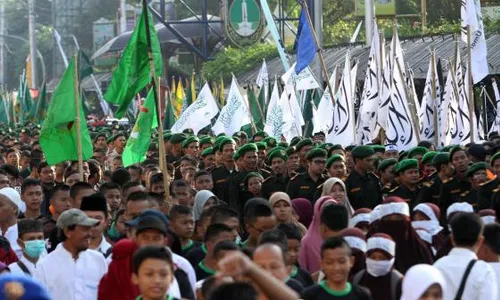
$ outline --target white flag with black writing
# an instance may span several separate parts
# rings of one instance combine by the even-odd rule
[[[440,96],[440,89],[439,80],[437,74],[437,66],[435,62],[435,55],[433,52],[429,63],[429,67],[425,84],[423,97],[421,102],[419,111],[420,129],[420,136],[421,140],[424,140],[434,142],[436,129],[435,118],[435,113],[439,102]]]
[[[307,90],[312,89],[320,88],[320,87],[311,70],[309,66],[303,70],[298,74],[295,73],[295,63],[281,78],[285,84],[284,88],[288,95],[294,92],[294,86],[297,91]]]
[[[328,132],[326,140],[328,142],[336,144],[340,144],[345,147],[356,143],[355,135],[354,112],[354,100],[355,102],[354,87],[353,77],[349,51],[346,55],[345,64],[342,79],[339,90],[339,96],[334,106],[332,126]],[[357,66],[353,67],[357,69]]]
[[[471,142],[471,120],[469,110],[469,101],[468,80],[465,80],[463,73],[460,57],[458,56],[456,68],[456,77],[457,89],[459,94],[458,101],[457,126],[457,131],[458,135],[454,137],[453,141],[454,143],[464,145]],[[466,76],[468,76],[468,72],[466,69]]]
[[[314,122],[315,126],[313,132],[322,132],[326,133],[330,129],[332,125],[333,119],[334,106],[332,100],[329,89],[326,88],[322,96],[317,108],[316,114],[314,118]],[[330,78],[330,85],[334,93],[336,94],[335,87],[339,79],[337,75],[338,75],[338,64],[334,70]]]
[[[439,136],[439,146],[444,147],[451,144],[452,140],[452,133],[456,131],[456,122],[458,106],[457,99],[453,86],[453,77],[452,79],[453,70],[449,70],[443,94],[443,98],[438,107],[438,120],[439,128],[438,132]]]
[[[198,131],[211,124],[211,119],[215,117],[219,113],[219,109],[217,104],[208,84],[206,83],[200,92],[196,100],[184,111],[171,129],[171,133],[179,133],[186,129],[192,129],[195,135]]]
[[[489,131],[489,133],[496,132],[500,132],[500,95],[499,91],[498,84],[495,79],[496,78],[492,78],[492,85],[494,92],[496,104],[496,116],[494,121]]]
[[[284,123],[283,116],[283,107],[281,103],[280,98],[277,81],[275,80],[274,86],[271,95],[269,103],[265,125],[264,130],[266,132],[271,136],[277,139],[281,139],[285,122]],[[282,94],[286,95],[286,91]]]
[[[289,100],[283,97],[280,101],[285,101],[283,104],[284,119],[285,123],[283,133],[284,136],[287,141],[291,141],[292,138],[298,136],[302,136],[302,126],[305,124],[300,107],[295,93],[291,93]]]
[[[392,62],[389,53],[386,56],[386,57],[381,80],[380,82],[379,101],[377,117],[377,129],[372,133],[372,139],[375,139],[378,135],[380,129],[387,131],[389,110],[389,106],[391,97],[392,75],[392,69],[393,71]]]
[[[225,133],[226,135],[230,136],[241,129],[242,126],[246,125],[251,123],[250,114],[248,108],[248,103],[243,97],[239,88],[236,78],[233,76],[231,85],[226,104],[222,109],[218,118],[216,122],[212,128],[215,134]]]
[[[479,82],[489,74],[487,55],[487,46],[484,33],[484,28],[480,0],[462,0],[461,13],[462,40],[467,43],[468,41],[467,32],[467,28],[470,27],[471,49],[472,75],[474,84]]]

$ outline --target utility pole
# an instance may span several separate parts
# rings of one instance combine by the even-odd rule
[[[368,46],[371,45],[371,41],[373,32],[374,9],[373,0],[365,0],[365,29],[366,43]]]
[[[38,88],[37,59],[37,55],[36,34],[36,30],[35,0],[28,0],[29,20],[29,33],[30,53],[31,65],[32,85],[33,86],[29,87],[34,89]]]
[[[319,47],[323,49],[323,14],[322,16],[323,8],[323,0],[314,0],[314,30],[316,31],[316,35],[318,40]],[[323,83],[323,77],[322,66],[319,58],[318,56],[316,63],[316,72],[315,72],[318,77],[319,82],[321,87]],[[325,80],[330,80],[327,78],[325,78]]]
[[[2,88],[6,85],[5,78],[5,1],[0,1],[0,88]]]
[[[120,34],[122,34],[127,31],[127,15],[126,0],[120,0]]]

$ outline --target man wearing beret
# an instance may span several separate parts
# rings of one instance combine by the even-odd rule
[[[390,191],[399,186],[399,183],[395,181],[395,173],[394,169],[397,163],[397,160],[393,158],[388,158],[390,159],[385,159],[380,162],[378,166],[378,171],[380,183],[381,191],[382,196],[386,196]]]
[[[419,146],[418,146],[409,150],[408,154],[408,158],[410,159],[414,159],[413,158],[418,160],[419,166],[421,165],[422,159],[425,154],[429,151],[427,148]]]
[[[251,172],[258,172],[257,164],[258,160],[257,151],[258,151],[257,147],[253,142],[240,147],[233,157],[237,162],[238,170],[232,173],[227,182],[226,195],[225,193],[224,199],[229,203],[230,207],[238,211],[241,217],[245,214],[243,212],[244,205],[247,199],[244,187],[245,177]]]
[[[460,194],[459,202],[466,202],[470,204],[477,210],[478,204],[478,190],[480,187],[480,185],[487,181],[487,174],[486,172],[487,168],[487,164],[484,162],[476,162],[469,167],[466,173],[466,177],[470,179],[471,185],[471,189],[467,190]]]
[[[334,154],[329,157],[326,164],[326,169],[328,173],[329,177],[335,177],[341,179],[345,181],[347,177],[347,169],[344,156],[340,154]]]
[[[206,136],[201,138],[200,137],[199,144],[200,150],[201,152],[208,148],[209,147],[213,147],[213,141],[211,137],[210,136]]]
[[[124,133],[120,132],[111,137],[112,146],[112,150],[108,153],[107,158],[107,162],[108,166],[112,166],[113,161],[115,157],[120,156],[122,155],[126,144],[126,137]]]
[[[306,157],[308,153],[313,147],[313,141],[308,138],[300,140],[295,147],[299,155],[300,161],[300,168],[296,171],[299,173],[303,173],[307,172],[308,168],[308,161]]]
[[[224,200],[227,191],[225,191],[228,179],[235,170],[235,163],[233,157],[236,147],[236,142],[232,138],[228,137],[224,137],[222,138],[218,138],[214,144],[217,148],[217,150],[220,155],[221,165],[214,168],[211,172],[214,184],[213,192],[219,199],[227,202],[229,200]]]
[[[435,166],[432,163],[432,159],[436,156],[438,152],[432,151],[428,151],[430,152],[425,153],[423,157],[422,158],[421,165],[420,165],[422,169],[421,172],[421,183],[425,182],[430,180],[437,175]]]
[[[270,164],[272,171],[272,176],[265,179],[262,185],[262,196],[267,199],[275,192],[282,191],[280,192],[285,192],[289,179],[286,166],[288,157],[286,151],[279,147],[271,151],[268,155],[268,160]]]
[[[171,136],[170,141],[170,142],[172,146],[171,152],[167,154],[167,158],[166,159],[168,164],[175,164],[176,168],[177,166],[177,162],[181,159],[182,155],[182,144],[187,138],[186,134],[182,133],[176,133]]]
[[[443,182],[440,194],[440,208],[442,212],[446,212],[449,206],[454,203],[460,201],[460,195],[471,188],[471,183],[465,175],[469,167],[470,162],[469,158],[465,149],[460,146],[454,146],[450,151],[450,160],[455,169],[455,173],[453,177]]]
[[[212,147],[208,147],[201,152],[201,157],[202,161],[200,165],[200,169],[203,169],[209,172],[210,172],[214,169],[215,165],[215,155],[214,151]]]
[[[370,208],[372,209],[381,202],[381,197],[378,178],[372,173],[374,170],[374,159],[373,161],[374,150],[368,146],[358,146],[352,149],[351,154],[353,160],[354,166],[346,181],[345,181],[348,199],[349,199],[354,209],[365,208]]]
[[[450,161],[449,153],[440,152],[435,155],[431,162],[431,163],[436,169],[436,175],[428,181],[424,182],[422,185],[418,200],[419,203],[431,202],[440,205],[440,193],[443,182],[450,180],[454,174],[455,170],[454,167]]]
[[[418,185],[420,176],[419,175],[419,167],[418,160],[414,159],[404,159],[396,166],[396,171],[399,175],[400,185],[394,189],[390,191],[387,196],[397,196],[401,198],[407,202],[411,211],[416,205],[417,197],[420,191],[420,187]]]
[[[199,141],[198,137],[195,136],[191,136],[182,142],[182,148],[185,154],[185,155],[189,155],[194,157],[198,157],[199,151],[200,150]]]
[[[493,204],[492,201],[492,196],[496,191],[500,190],[500,181],[499,177],[500,173],[500,152],[496,152],[491,158],[490,163],[491,169],[496,177],[488,180],[480,185],[478,192],[478,210],[487,209],[491,208]]]
[[[325,170],[326,166],[327,153],[326,150],[319,148],[314,148],[307,153],[306,158],[308,162],[308,168],[307,172],[301,173],[291,178],[287,186],[286,192],[290,197],[291,199],[300,198],[306,198],[313,203],[314,199],[314,195],[318,186],[322,184],[326,181],[327,177],[323,174]]]
[[[104,132],[101,132],[96,135],[94,139],[94,148],[106,148],[108,147],[106,135]]]

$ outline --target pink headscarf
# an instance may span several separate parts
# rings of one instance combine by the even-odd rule
[[[321,249],[321,245],[323,240],[320,234],[320,224],[321,212],[324,207],[331,204],[338,204],[332,197],[328,196],[323,196],[317,200],[314,206],[314,213],[312,222],[310,225],[306,234],[302,240],[302,245],[299,254],[299,259],[300,267],[312,273],[316,272],[320,269]]]

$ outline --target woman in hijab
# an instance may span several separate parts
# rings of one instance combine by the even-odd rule
[[[412,226],[416,231],[420,238],[424,241],[429,244],[431,251],[434,256],[439,248],[440,249],[443,244],[445,244],[447,236],[444,233],[443,229],[440,225],[439,221],[440,217],[440,210],[438,206],[432,203],[421,203],[416,206],[413,210],[412,217]]]
[[[193,211],[195,221],[198,221],[202,212],[212,206],[214,206],[218,204],[218,199],[211,191],[207,190],[202,190],[197,192],[195,196]]]
[[[278,224],[293,224],[297,226],[302,236],[306,235],[307,228],[299,222],[294,219],[292,211],[293,211],[292,206],[292,202],[290,198],[287,193],[281,192],[274,192],[269,199],[269,203],[272,208],[277,220]]]
[[[310,226],[312,220],[313,214],[313,208],[311,203],[308,199],[304,198],[297,198],[292,200],[293,214],[295,219],[302,224],[307,228]]]
[[[447,299],[444,297],[445,291],[445,281],[443,276],[438,269],[431,265],[423,264],[418,264],[409,269],[403,279],[401,300],[436,300]]]
[[[323,241],[320,232],[321,217],[321,213],[322,209],[328,205],[337,204],[333,198],[329,196],[324,196],[317,200],[314,206],[314,212],[313,219],[309,227],[307,232],[302,241],[302,246],[299,253],[299,263],[301,268],[307,270],[312,274],[320,269],[321,245]]]
[[[338,204],[345,206],[348,212],[348,217],[351,218],[354,212],[354,210],[351,205],[347,197],[346,188],[344,183],[341,179],[333,177],[334,178],[330,178],[323,183],[322,193],[321,196],[329,196],[333,198]]]

